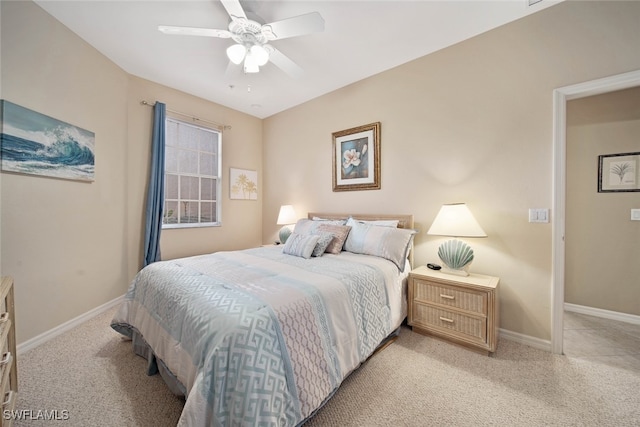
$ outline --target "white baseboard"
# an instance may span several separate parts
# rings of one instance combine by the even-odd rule
[[[68,331],[114,307],[123,301],[124,295],[117,298],[91,310],[56,327],[35,337],[17,345],[16,351],[18,356],[29,350],[33,349],[58,336]]]
[[[503,338],[539,349],[551,352],[551,341],[538,338],[522,334],[508,330],[500,329],[499,332],[499,338]]]
[[[564,310],[587,315],[640,325],[640,316],[584,306],[577,305],[568,303],[564,303]],[[533,337],[508,330],[500,329],[500,338],[506,339],[546,351],[552,351],[551,345],[551,341]]]
[[[589,315],[591,316],[609,319],[633,324],[640,325],[640,316],[596,308],[584,306],[568,303],[564,303],[564,310],[566,311]]]

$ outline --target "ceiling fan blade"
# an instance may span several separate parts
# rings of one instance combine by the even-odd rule
[[[240,0],[220,0],[229,15],[233,20],[242,19],[247,20],[247,17],[239,1]]]
[[[158,30],[165,34],[174,35],[182,35],[203,36],[210,37],[227,38],[231,38],[231,34],[228,30],[213,29],[190,27],[162,26],[158,26]]]
[[[324,31],[324,20],[318,12],[314,12],[306,14],[263,25],[262,32],[268,40],[277,40],[292,37],[304,35],[316,32],[320,32]]]
[[[269,61],[286,73],[292,77],[297,78],[301,77],[304,73],[303,69],[290,59],[281,52],[270,45],[265,45],[263,46],[269,54]]]

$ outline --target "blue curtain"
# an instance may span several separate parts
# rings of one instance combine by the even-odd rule
[[[165,125],[166,105],[156,101],[154,108],[154,120],[152,140],[152,155],[146,209],[146,219],[144,253],[144,267],[161,259],[160,248],[160,237],[162,226],[162,221],[164,197],[164,172],[165,150]]]

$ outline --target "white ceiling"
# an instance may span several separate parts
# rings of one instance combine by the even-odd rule
[[[234,42],[230,39],[163,34],[157,30],[158,25],[182,26],[227,29],[230,19],[219,0],[177,1],[158,0],[154,1],[68,1],[36,0],[37,4],[128,73],[217,103],[259,118],[267,117],[354,82],[433,52],[558,3],[554,0],[544,0],[529,7],[529,0],[421,0],[403,1],[361,0],[349,1],[305,0],[241,1],[246,13],[254,13],[267,23],[316,11],[321,14],[325,22],[324,32],[275,41],[270,43],[304,69],[303,77],[292,78],[269,62],[258,74],[244,74],[239,66],[230,65],[224,50]]]

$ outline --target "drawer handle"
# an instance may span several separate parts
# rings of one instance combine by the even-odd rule
[[[11,353],[9,352],[5,352],[0,360],[0,366],[3,366],[11,362],[12,358]]]
[[[446,318],[441,316],[438,318],[442,321],[444,321],[450,323],[454,323],[454,320],[452,319]]]
[[[444,294],[440,294],[440,297],[443,298],[453,300],[456,298],[453,296]]]
[[[0,314],[0,323],[2,323],[6,322],[9,318],[9,313],[7,312],[2,312],[4,313]]]
[[[2,404],[3,407],[6,406],[13,400],[14,392],[12,389],[5,394],[5,399],[3,403]]]

